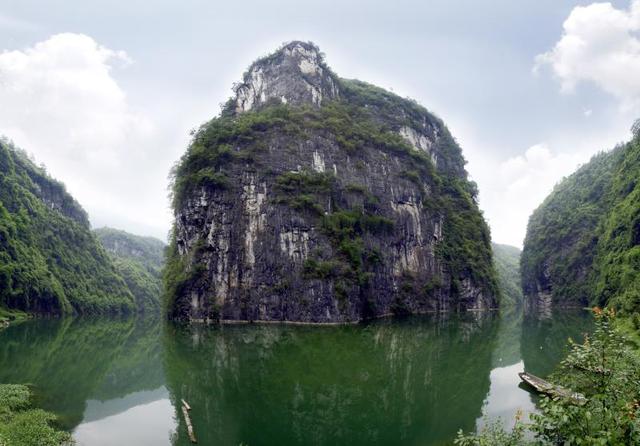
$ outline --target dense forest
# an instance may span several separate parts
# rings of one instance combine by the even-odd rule
[[[510,307],[522,305],[523,297],[520,276],[520,261],[521,251],[519,248],[502,244],[492,243],[493,257],[502,298],[500,303],[502,307]]]
[[[117,270],[135,297],[138,311],[158,313],[160,308],[161,282],[161,273],[164,262],[165,243],[160,240],[150,237],[144,237],[128,233],[124,231],[111,228],[103,227],[93,231],[110,256]]]
[[[91,231],[88,216],[82,208],[66,190],[64,184],[51,178],[43,167],[36,166],[26,153],[5,139],[0,139],[0,320],[23,317],[25,313],[70,314],[119,314],[137,312],[158,312],[161,289],[161,271],[164,259],[164,242],[150,237],[142,237],[108,228]]]
[[[634,317],[636,328],[640,328],[637,314],[640,310],[640,136],[637,131],[633,139],[609,152],[597,154],[589,162],[559,184],[530,218],[522,258],[522,280],[525,294],[533,303],[549,295],[554,304],[575,305],[609,305],[626,315]]]
[[[90,230],[88,218],[81,206],[67,193],[63,184],[50,178],[44,169],[35,165],[24,152],[18,149],[4,138],[0,143],[0,308],[59,314],[75,312],[85,314],[132,312],[135,308],[134,298],[105,251]]]

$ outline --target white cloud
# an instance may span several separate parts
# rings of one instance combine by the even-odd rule
[[[628,10],[617,9],[610,3],[594,3],[587,6],[575,7],[563,24],[563,33],[560,39],[551,50],[536,57],[534,71],[538,71],[543,66],[548,65],[561,83],[562,92],[572,92],[580,82],[590,82],[619,99],[624,108],[634,108],[640,105],[640,41],[638,34],[640,30],[640,0],[632,0]]]
[[[120,68],[132,63],[126,53],[105,48],[87,35],[66,33],[56,35],[27,49],[1,52],[0,60],[0,133],[10,137],[21,147],[35,155],[37,162],[43,162],[54,176],[66,183],[70,191],[88,211],[93,221],[99,224],[109,223],[161,235],[166,234],[169,218],[166,209],[166,174],[169,162],[161,144],[160,132],[148,117],[132,108],[125,93],[112,74],[114,68]]]
[[[476,162],[470,165],[472,177],[477,180],[480,186],[480,204],[491,227],[494,241],[521,247],[525,236],[528,219],[535,208],[539,206],[557,183],[564,177],[573,173],[581,163],[588,161],[589,156],[586,152],[574,153],[555,153],[545,144],[537,144],[530,147],[522,154],[497,163],[487,160],[483,167]]]

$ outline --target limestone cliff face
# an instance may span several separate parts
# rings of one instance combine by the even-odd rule
[[[522,257],[522,283],[525,300],[525,308],[532,311],[538,310],[548,314],[553,306],[572,306],[583,307],[595,302],[594,263],[602,221],[611,211],[610,199],[613,173],[619,169],[624,149],[620,148],[611,152],[599,154],[556,186],[552,192],[530,217]]]
[[[202,127],[175,170],[174,189],[175,222],[165,277],[169,317],[197,320],[249,320],[318,322],[325,323],[354,321],[386,314],[488,308],[497,306],[497,288],[492,265],[489,232],[475,201],[475,187],[467,179],[461,151],[442,122],[415,103],[364,83],[341,79],[332,73],[313,44],[292,42],[267,58],[254,62],[220,116]]]
[[[321,55],[315,46],[309,43],[293,42],[272,55],[253,64],[243,77],[243,82],[233,87],[236,95],[234,102],[236,113],[245,112],[265,104],[272,100],[294,105],[312,104],[319,107],[323,100],[335,99],[339,98],[339,92],[337,79],[324,65]]]

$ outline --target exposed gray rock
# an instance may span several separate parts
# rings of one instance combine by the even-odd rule
[[[414,103],[364,84],[341,80],[326,67],[316,46],[294,41],[273,54],[254,63],[236,89],[236,96],[230,106],[235,122],[247,113],[284,103],[286,108],[307,107],[315,111],[331,103],[357,107],[353,112],[372,116],[365,124],[383,126],[390,143],[367,140],[364,134],[355,149],[344,149],[344,136],[327,129],[327,124],[310,115],[305,118],[303,131],[281,131],[276,127],[265,128],[258,136],[228,140],[229,161],[212,170],[229,178],[225,187],[215,184],[198,185],[176,203],[172,261],[181,263],[187,277],[177,288],[169,316],[194,320],[236,320],[291,321],[324,323],[349,322],[389,314],[489,308],[497,306],[495,288],[474,278],[473,265],[452,272],[452,259],[442,257],[452,241],[446,238],[450,215],[439,203],[445,193],[435,175],[435,169],[459,184],[468,184],[460,150],[442,122]],[[472,241],[488,248],[487,271],[492,270],[488,231],[474,200],[467,211],[480,220],[478,232],[484,239]],[[281,181],[289,175],[301,182],[295,189],[283,193]],[[194,145],[207,146],[207,125],[195,136]],[[305,190],[304,181],[323,183],[317,190]],[[369,101],[360,88],[370,89],[373,99]],[[332,223],[353,226],[326,229]],[[334,223],[340,218],[360,220]],[[353,231],[347,237],[339,231]],[[353,120],[364,119],[353,114]]]
[[[243,82],[235,86],[235,112],[245,112],[259,107],[272,100],[294,105],[309,104],[320,106],[323,100],[335,99],[339,97],[339,91],[337,80],[324,63],[317,47],[313,44],[295,41],[289,44],[273,55],[254,63],[244,75]]]

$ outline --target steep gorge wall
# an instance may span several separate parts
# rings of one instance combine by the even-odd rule
[[[58,314],[75,312],[88,314],[107,313],[124,313],[134,310],[133,297],[106,254],[91,232],[86,212],[66,191],[64,185],[50,178],[43,169],[38,167],[22,152],[5,139],[0,139],[0,306],[38,313]]]
[[[554,306],[612,305],[627,315],[640,312],[640,139],[637,134],[633,139],[609,152],[599,154],[559,184],[530,218],[522,256],[522,278],[525,301],[529,308],[547,308]]]

